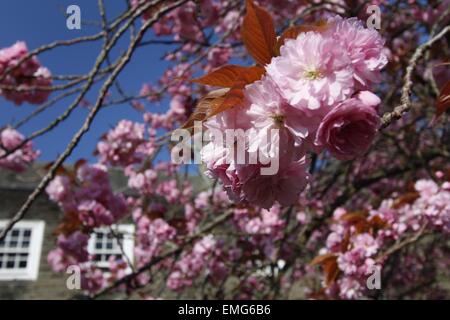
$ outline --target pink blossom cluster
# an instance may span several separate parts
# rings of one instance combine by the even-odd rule
[[[40,104],[46,101],[51,92],[48,88],[51,86],[52,82],[51,74],[49,70],[41,65],[35,56],[32,57],[19,64],[29,53],[25,42],[18,42],[10,47],[0,50],[0,76],[4,79],[0,81],[0,95],[6,99],[12,101],[17,105],[27,102],[33,104]],[[47,88],[45,90],[40,88]]]
[[[46,191],[52,201],[56,201],[65,213],[72,212],[76,212],[78,218],[84,227],[91,229],[96,227],[112,225],[127,214],[127,206],[126,201],[123,195],[114,193],[111,187],[109,180],[108,172],[106,167],[98,164],[94,165],[84,164],[76,168],[74,176],[60,174],[47,186]]]
[[[172,41],[180,46],[176,50],[170,51],[163,58],[171,64],[157,82],[157,84],[145,83],[140,90],[140,96],[147,99],[150,103],[161,102],[166,94],[170,100],[169,109],[165,112],[146,111],[144,115],[145,122],[155,129],[173,130],[184,123],[195,107],[195,90],[190,82],[196,69],[211,70],[228,62],[235,50],[228,44],[211,48],[205,45],[212,41],[206,34],[204,30],[209,28],[218,36],[227,33],[229,39],[240,39],[238,24],[241,15],[232,1],[203,0],[197,2],[191,1],[177,8],[156,22],[153,26],[153,30],[156,37],[161,37],[163,41]],[[197,64],[186,63],[186,58],[196,54],[200,51],[204,51],[205,58]],[[131,5],[135,7],[149,2],[149,0],[131,0]],[[151,19],[153,7],[143,14],[143,20]],[[145,107],[142,102],[137,100],[133,102],[140,110]],[[221,18],[222,11],[227,13],[225,18]]]
[[[158,129],[173,130],[186,121],[194,108],[194,102],[192,98],[193,92],[192,87],[186,84],[191,76],[192,78],[192,71],[187,63],[181,62],[171,68],[167,69],[159,80],[160,87],[165,88],[170,95],[170,100],[169,107],[165,113],[152,112],[148,111],[144,113],[144,121],[151,126],[152,129]],[[140,91],[141,96],[145,97],[151,102],[159,101],[162,97],[158,92],[157,88],[148,84],[144,84]],[[170,56],[165,58],[172,61],[181,59],[181,57]]]
[[[93,258],[88,253],[87,249],[89,237],[90,236],[80,231],[77,231],[67,236],[62,234],[57,237],[57,247],[48,253],[47,260],[50,266],[54,272],[66,273],[70,267],[77,268],[80,273],[80,286],[83,291],[92,294],[96,292],[106,285],[106,279],[104,273],[89,261]]]
[[[378,214],[392,226],[391,230],[381,232],[383,236],[396,238],[400,237],[403,233],[408,231],[416,232],[425,225],[429,228],[433,228],[446,233],[450,233],[450,182],[446,181],[440,184],[432,180],[421,179],[416,182],[414,187],[417,194],[417,198],[414,202],[403,205],[399,208],[395,208],[395,201],[391,199],[385,200],[375,212]]]
[[[116,127],[110,130],[97,145],[97,151],[101,163],[110,165],[111,166],[118,166],[125,167],[136,163],[140,163],[148,156],[154,152],[154,147],[149,139],[145,135],[145,124],[135,123],[128,120],[121,120]]]
[[[355,213],[350,213],[341,207],[335,210],[333,217],[335,222],[330,226],[331,232],[326,239],[326,248],[321,250],[321,254],[335,254],[337,266],[341,274],[333,285],[327,288],[327,293],[331,296],[336,296],[346,299],[357,299],[368,296],[367,280],[369,276],[373,275],[376,269],[382,267],[388,257],[384,253],[393,245],[399,241],[413,237],[417,234],[432,230],[449,234],[450,230],[450,182],[443,182],[440,186],[432,180],[419,180],[414,184],[417,194],[412,202],[408,201],[401,204],[402,198],[384,200],[378,209],[372,209],[368,214],[367,218],[355,218]],[[418,263],[416,267],[420,265],[415,257],[409,257]]]
[[[70,267],[78,268],[80,275],[80,286],[82,290],[90,294],[96,293],[107,284],[107,279],[102,271],[90,262],[92,259],[87,250],[89,235],[80,231],[76,231],[69,235],[60,234],[57,239],[57,247],[48,253],[47,260],[49,264],[54,272],[60,272],[64,273],[68,271]]]
[[[250,235],[268,235],[273,240],[280,236],[285,225],[284,221],[281,218],[281,208],[276,205],[268,210],[263,208],[260,212],[251,210],[253,209],[245,208],[239,208],[235,209],[235,213],[234,217],[238,228]]]
[[[57,241],[57,248],[50,251],[47,257],[47,261],[55,272],[65,272],[69,266],[73,265],[77,265],[85,262],[89,260],[89,255],[87,249],[88,242],[89,236],[85,234],[80,231],[77,231],[67,236],[62,234],[58,236]]]
[[[142,213],[140,208],[133,211],[133,217],[136,223],[136,235],[137,245],[135,249],[135,254],[138,267],[144,265],[160,254],[163,247],[168,241],[173,241],[177,233],[176,229],[168,224],[164,219],[160,218],[152,219],[147,215]],[[164,208],[154,208],[149,208],[154,215],[156,210],[162,210],[158,212],[164,213]]]
[[[65,272],[70,265],[79,266],[81,274],[81,288],[86,292],[92,294],[104,287],[107,283],[124,275],[124,268],[123,263],[114,260],[110,262],[111,273],[108,280],[103,271],[92,263],[93,257],[87,251],[89,235],[95,228],[114,224],[129,213],[127,200],[122,194],[114,193],[111,187],[107,169],[104,165],[98,164],[93,165],[82,162],[75,167],[74,173],[66,171],[56,176],[47,187],[46,191],[50,199],[58,204],[64,213],[64,219],[58,229],[60,233],[57,240],[57,247],[48,253],[47,260],[55,272]]]
[[[328,19],[326,31],[301,33],[297,38],[287,40],[280,50],[281,54],[265,66],[267,74],[263,79],[245,87],[245,102],[210,119],[204,124],[208,129],[229,130],[252,130],[252,136],[238,136],[234,145],[229,146],[213,140],[201,150],[202,159],[206,164],[209,175],[220,179],[232,199],[247,202],[269,209],[275,202],[287,206],[297,202],[299,194],[310,180],[307,170],[307,153],[325,150],[338,159],[347,160],[364,154],[369,148],[381,123],[377,110],[380,100],[371,90],[373,86],[381,81],[381,69],[388,63],[384,50],[384,41],[376,30],[365,28],[362,22],[355,18],[347,19],[336,16]],[[235,155],[239,139],[245,139],[246,158],[258,153],[258,164],[240,163]],[[265,175],[260,173],[268,159],[279,159],[279,169],[275,174]]]
[[[202,29],[212,25],[219,17],[219,12],[220,6],[218,1],[208,0],[201,0],[199,3],[199,14],[201,21],[197,24],[191,22],[196,21],[197,10],[195,2],[188,2],[187,4],[172,11],[157,22],[153,27],[155,34],[161,36],[174,34],[176,40],[194,40],[199,41],[204,40],[203,38]],[[131,0],[132,7],[134,7],[149,1],[147,0]],[[149,9],[143,16],[144,21],[152,18],[152,9]]]
[[[168,162],[160,162],[153,167],[147,168],[136,168],[132,166],[128,166],[125,170],[125,173],[128,178],[128,185],[131,189],[136,190],[139,194],[147,196],[157,196],[162,198],[169,204],[184,204],[188,202],[192,193],[192,186],[188,181],[178,182],[176,178],[176,173],[178,166]],[[165,174],[165,179],[160,177]]]
[[[207,269],[211,274],[208,275],[213,279],[221,279],[224,275],[225,269],[223,264],[220,260],[222,254],[219,244],[212,234],[204,237],[193,245],[192,251],[187,253],[175,264],[174,269],[169,276],[167,280],[167,285],[171,290],[178,291],[182,290],[183,288],[192,286],[193,282],[199,277],[201,272],[206,272]]]
[[[40,153],[39,151],[34,150],[32,141],[28,141],[23,143],[25,139],[24,136],[13,128],[8,127],[0,131],[0,168],[3,168],[17,172],[22,172],[32,163],[36,160]]]
[[[249,207],[245,208],[238,208],[234,209],[233,223],[235,228],[245,236],[245,247],[236,248],[236,250],[234,254],[236,259],[243,258],[250,252],[260,250],[264,253],[265,256],[271,260],[275,258],[276,249],[275,242],[283,238],[285,228],[287,227],[285,219],[283,217],[283,210],[279,205],[275,205],[269,209],[261,209]],[[249,263],[253,263],[255,261],[249,261]]]

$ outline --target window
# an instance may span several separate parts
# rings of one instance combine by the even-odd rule
[[[38,276],[45,222],[41,221],[19,221],[8,233],[4,240],[0,242],[0,280],[36,280]],[[7,221],[0,219],[0,230],[6,225]]]
[[[117,225],[119,226],[105,227],[96,229],[89,240],[88,247],[88,252],[93,255],[95,263],[99,268],[108,269],[109,265],[109,260],[112,256],[116,260],[122,260],[128,264],[127,272],[131,271],[130,263],[133,264],[134,254],[134,225]]]

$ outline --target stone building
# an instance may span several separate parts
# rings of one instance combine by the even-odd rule
[[[69,275],[54,273],[47,262],[47,256],[50,250],[55,249],[55,239],[54,231],[60,221],[61,212],[56,204],[49,200],[45,192],[35,202],[25,216],[14,228],[0,244],[0,299],[59,299],[82,298],[81,291],[68,289],[66,282]],[[39,181],[43,172],[38,167],[21,174],[0,170],[0,230],[15,213],[23,203]],[[89,242],[89,250],[91,254],[95,254],[95,259],[100,268],[105,263],[111,255],[117,255],[122,254],[114,240],[109,238],[107,233],[99,230]],[[133,255],[133,242],[132,238],[124,241],[123,246],[129,260]],[[118,225],[118,232],[126,231],[132,235],[132,224]],[[123,185],[120,177],[116,177],[115,181]]]
[[[43,194],[37,200],[23,220],[17,224],[0,246],[0,299],[45,299],[68,298],[74,294],[65,287],[65,279],[59,274],[53,273],[46,260],[48,252],[54,247],[55,241],[53,230],[57,226],[60,215],[60,209]],[[0,170],[0,229],[11,218],[33,189],[40,177],[35,170],[21,174]]]

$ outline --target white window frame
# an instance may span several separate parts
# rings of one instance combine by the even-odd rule
[[[16,223],[11,231],[17,228],[26,228],[31,230],[30,244],[27,251],[28,255],[26,269],[0,269],[0,281],[23,280],[36,281],[38,277],[41,255],[44,234],[45,222],[41,220],[27,220],[23,221]],[[3,229],[7,224],[9,220],[0,220],[0,229]],[[5,247],[0,248],[0,252],[7,253],[8,249]],[[11,252],[18,252],[17,248],[9,248]]]
[[[126,270],[125,270],[127,274],[132,272],[131,266],[128,265],[128,259],[133,266],[134,264],[134,238],[135,226],[132,224],[120,224],[111,226],[114,231],[125,234],[121,241],[123,252],[126,256],[125,262],[126,262],[128,266]],[[110,234],[110,227],[102,227],[94,230],[89,239],[88,244],[88,252],[90,255],[103,254],[109,254],[109,252],[100,250],[95,247],[96,243],[96,232],[102,231]],[[100,268],[109,268],[109,262],[96,261],[91,262]]]

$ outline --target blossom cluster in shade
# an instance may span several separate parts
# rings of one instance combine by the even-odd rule
[[[86,163],[79,166],[73,175],[69,174],[61,174],[56,176],[47,187],[46,191],[52,201],[58,203],[64,213],[68,213],[75,212],[77,219],[81,222],[82,226],[91,230],[96,227],[113,225],[115,223],[127,214],[127,206],[125,197],[121,194],[117,194],[112,190],[106,166],[98,164],[92,165]]]
[[[205,126],[210,129],[226,130],[231,129],[253,130],[254,135],[245,142],[248,155],[259,152],[258,164],[244,164],[229,156],[236,154],[234,146],[227,146],[213,140],[201,150],[202,159],[206,164],[210,176],[220,179],[231,198],[237,201],[245,201],[269,209],[275,202],[285,206],[294,204],[309,180],[307,153],[312,152],[319,153],[324,149],[339,160],[347,160],[363,155],[369,148],[380,126],[381,121],[377,110],[380,100],[371,90],[381,79],[381,69],[388,63],[384,50],[384,41],[376,30],[367,28],[356,18],[344,19],[338,16],[328,18],[326,31],[301,33],[297,38],[287,40],[280,50],[280,56],[274,58],[265,68],[267,73],[261,80],[247,86],[244,91],[245,97],[244,103],[207,120]],[[272,175],[260,175],[260,170],[268,160],[276,157],[279,161],[279,171]]]
[[[389,256],[385,249],[408,239],[419,239],[419,235],[432,231],[446,235],[450,234],[450,183],[446,181],[438,184],[432,180],[417,180],[414,186],[415,191],[402,197],[384,200],[378,208],[370,210],[363,219],[341,208],[336,209],[333,216],[334,223],[330,226],[331,232],[326,239],[326,247],[320,251],[324,254],[334,254],[340,274],[334,283],[326,289],[329,296],[347,299],[357,299],[371,295],[367,287],[367,280],[375,271],[376,266],[381,269]],[[416,262],[415,268],[420,267],[416,257],[409,257]],[[417,276],[418,271],[410,270],[412,274]],[[404,277],[402,281],[407,281],[408,277]]]
[[[212,271],[210,275],[212,281],[221,279],[223,272],[219,272],[225,269],[224,265],[220,261],[223,255],[217,242],[212,235],[209,235],[196,242],[192,249],[192,251],[185,254],[175,265],[173,270],[167,280],[167,286],[172,290],[177,291],[186,287],[192,286],[194,280],[199,277],[200,272],[207,268]]]
[[[106,277],[101,270],[90,262],[94,259],[87,251],[89,235],[95,228],[111,226],[119,221],[129,213],[128,205],[125,197],[119,193],[115,193],[112,189],[107,169],[104,165],[98,164],[93,165],[82,163],[76,167],[73,173],[68,171],[57,175],[45,189],[50,199],[58,204],[63,212],[64,218],[58,229],[57,247],[48,253],[47,259],[54,272],[64,272],[71,266],[79,266],[81,273],[81,288],[87,292],[96,292],[110,281],[122,276],[124,271],[127,267],[126,263],[120,259],[118,261],[113,255],[109,260],[111,272],[114,278]]]
[[[25,102],[32,104],[40,104],[46,101],[51,92],[50,87],[52,83],[51,73],[47,68],[43,67],[35,56],[25,59],[30,54],[25,42],[18,42],[10,47],[6,48],[0,50],[0,76],[2,79],[0,82],[0,95],[19,106]]]

